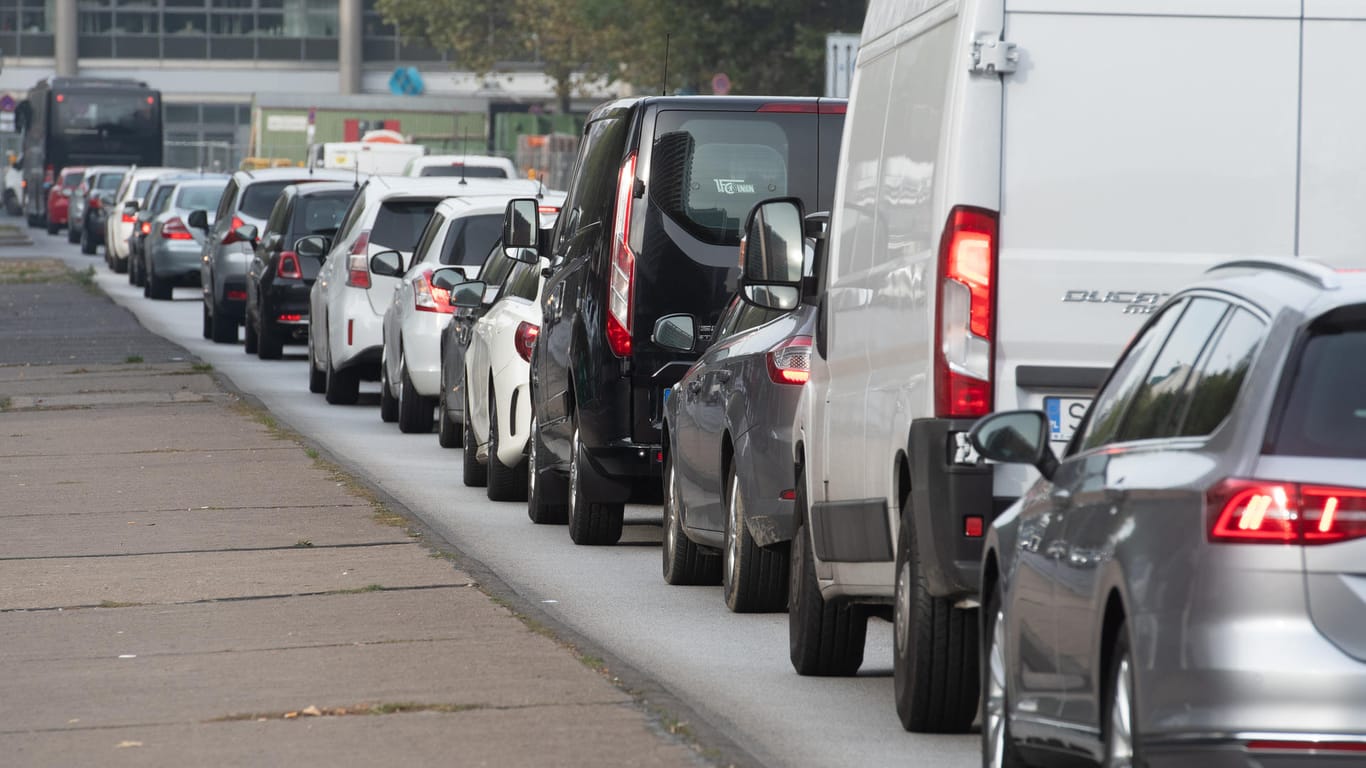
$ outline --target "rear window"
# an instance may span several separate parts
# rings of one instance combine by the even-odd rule
[[[455,177],[478,178],[508,178],[505,169],[488,166],[476,166],[472,165],[462,166],[454,165],[452,166],[428,166],[423,168],[419,175],[423,177]]]
[[[97,174],[94,185],[94,188],[101,191],[117,191],[123,179],[124,174],[120,173]]]
[[[292,231],[301,233],[312,234],[335,232],[339,226],[354,193],[349,191],[300,197],[296,204]]]
[[[450,227],[440,255],[440,263],[444,265],[479,265],[500,238],[503,221],[503,215],[492,214],[488,215],[465,217],[454,221]]]
[[[154,180],[152,179],[144,179],[134,183],[133,193],[130,197],[130,199],[143,199],[150,188]]]
[[[83,171],[74,171],[62,175],[61,186],[67,188],[76,188],[81,182],[83,175]]]
[[[1313,332],[1304,347],[1287,394],[1279,428],[1271,442],[1270,454],[1335,458],[1366,459],[1366,388],[1361,385],[1366,379],[1366,323],[1358,322],[1348,327],[1322,328]]]
[[[408,252],[413,250],[427,223],[440,200],[434,198],[421,200],[409,199],[384,202],[370,231],[370,243],[384,248]]]
[[[225,185],[221,186],[195,186],[187,187],[183,186],[178,188],[174,206],[186,210],[215,210],[219,203]]]
[[[252,184],[245,189],[238,207],[239,211],[251,217],[258,219],[264,219],[268,217],[281,191],[286,187],[297,182],[293,180],[280,180],[276,181],[263,181]]]

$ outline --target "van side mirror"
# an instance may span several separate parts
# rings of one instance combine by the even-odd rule
[[[503,242],[505,249],[536,248],[539,231],[539,204],[537,200],[529,198],[509,200],[505,210],[503,233]]]
[[[322,235],[311,235],[300,238],[295,241],[293,250],[300,256],[315,258],[320,260],[324,259],[330,246],[330,239]]]
[[[375,254],[370,260],[370,270],[373,274],[392,277],[400,277],[403,273],[403,257],[397,250],[386,250]]]
[[[692,352],[696,344],[696,326],[695,319],[692,315],[682,314],[663,316],[656,321],[651,338],[656,345],[664,348],[681,352]]]
[[[1058,461],[1050,446],[1048,417],[1042,411],[1007,411],[989,415],[978,420],[969,433],[969,441],[981,457],[1003,463],[1027,464],[1036,467],[1046,479],[1051,479],[1057,469]]]
[[[205,231],[209,230],[207,215],[207,211],[202,209],[197,209],[189,213],[187,219],[187,224],[192,227]]]
[[[450,303],[459,308],[477,308],[481,306],[487,286],[483,281],[476,280],[457,284],[450,289]]]
[[[741,272],[740,283],[741,295],[748,302],[768,309],[790,310],[796,307],[800,299],[805,262],[804,238],[805,232],[803,207],[799,198],[788,197],[768,200],[757,205],[749,214],[740,248]]]

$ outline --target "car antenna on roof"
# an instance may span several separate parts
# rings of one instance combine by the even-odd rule
[[[359,189],[360,186],[359,181],[359,167],[358,156],[353,161],[353,168],[354,174],[353,185],[353,189]]]
[[[663,77],[661,87],[661,96],[667,96],[667,90],[668,68],[669,51],[671,35],[666,34],[666,43],[664,51],[663,70]]]
[[[461,178],[459,184],[463,185],[467,185],[466,176],[466,168],[467,138],[466,130],[462,127],[461,134]]]
[[[545,190],[544,183],[544,170],[537,174],[538,190],[535,196],[539,199],[544,199],[544,194]]]

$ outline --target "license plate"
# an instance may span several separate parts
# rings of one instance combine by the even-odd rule
[[[1045,411],[1048,417],[1050,426],[1050,442],[1066,442],[1070,441],[1075,430],[1085,415],[1091,402],[1091,398],[1080,398],[1046,397],[1045,402]]]

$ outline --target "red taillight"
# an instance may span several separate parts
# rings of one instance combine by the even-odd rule
[[[142,235],[146,235],[150,233],[151,229],[151,222],[144,222],[140,225],[139,230]]]
[[[795,500],[796,496],[795,489],[786,489],[780,492],[779,497],[782,500],[790,501]]]
[[[984,521],[982,516],[976,515],[964,516],[964,536],[971,538],[980,538],[983,534]]]
[[[227,232],[221,241],[223,245],[233,244],[244,240],[238,236],[236,230],[245,223],[239,217],[235,215],[231,221]]]
[[[172,217],[166,221],[163,225],[160,236],[164,239],[173,240],[193,240],[193,234],[179,217]]]
[[[277,258],[276,275],[279,278],[292,279],[303,279],[300,262],[295,251],[281,251]]]
[[[975,418],[988,414],[993,408],[992,370],[994,359],[994,340],[995,279],[998,243],[998,215],[990,211],[959,206],[951,211],[942,237],[939,256],[940,276],[936,310],[935,411],[939,418]]]
[[[808,336],[798,336],[782,342],[767,353],[767,370],[772,381],[779,384],[802,385],[808,381],[810,369],[810,350],[812,343],[812,338]]]
[[[1216,542],[1290,544],[1316,545],[1366,537],[1366,489],[1344,488],[1228,478],[1207,491],[1207,503],[1213,518],[1208,538]]]
[[[1342,741],[1299,741],[1278,739],[1250,740],[1246,747],[1251,751],[1286,751],[1319,753],[1331,752],[1366,753],[1366,742]]]
[[[245,290],[228,290],[226,293],[226,299],[233,301],[245,301],[247,297],[247,294]]]
[[[516,330],[514,340],[516,349],[520,357],[525,361],[529,362],[537,338],[539,334],[539,326],[526,322],[521,322]]]
[[[368,256],[369,230],[360,233],[350,250],[348,257],[348,273],[346,285],[366,289],[371,288],[371,281],[368,266]]]
[[[538,213],[542,215],[547,215],[558,214],[561,209],[559,206],[542,205],[538,207]]]
[[[415,308],[420,311],[450,314],[455,309],[450,303],[449,289],[432,286],[431,280],[433,270],[427,269],[413,279],[412,283],[414,288]]]
[[[295,323],[302,322],[303,318],[303,314],[280,314],[277,318],[277,322],[288,323]]]
[[[89,203],[89,207],[93,209],[99,209],[103,207],[103,203],[102,199],[97,195],[90,198]]]
[[[135,216],[124,212],[121,216],[121,222],[126,224],[135,223]]]
[[[613,223],[611,270],[609,283],[608,310],[606,333],[609,345],[613,353],[620,357],[630,356],[632,349],[631,335],[634,270],[634,255],[628,244],[630,223],[634,193],[637,154],[632,153],[620,169]]]
[[[773,102],[762,105],[755,111],[764,113],[830,114],[846,114],[847,103],[842,101],[822,101],[788,102]]]
[[[49,164],[45,166],[44,173],[44,183],[50,185],[54,183],[55,175],[55,170],[54,166]]]

